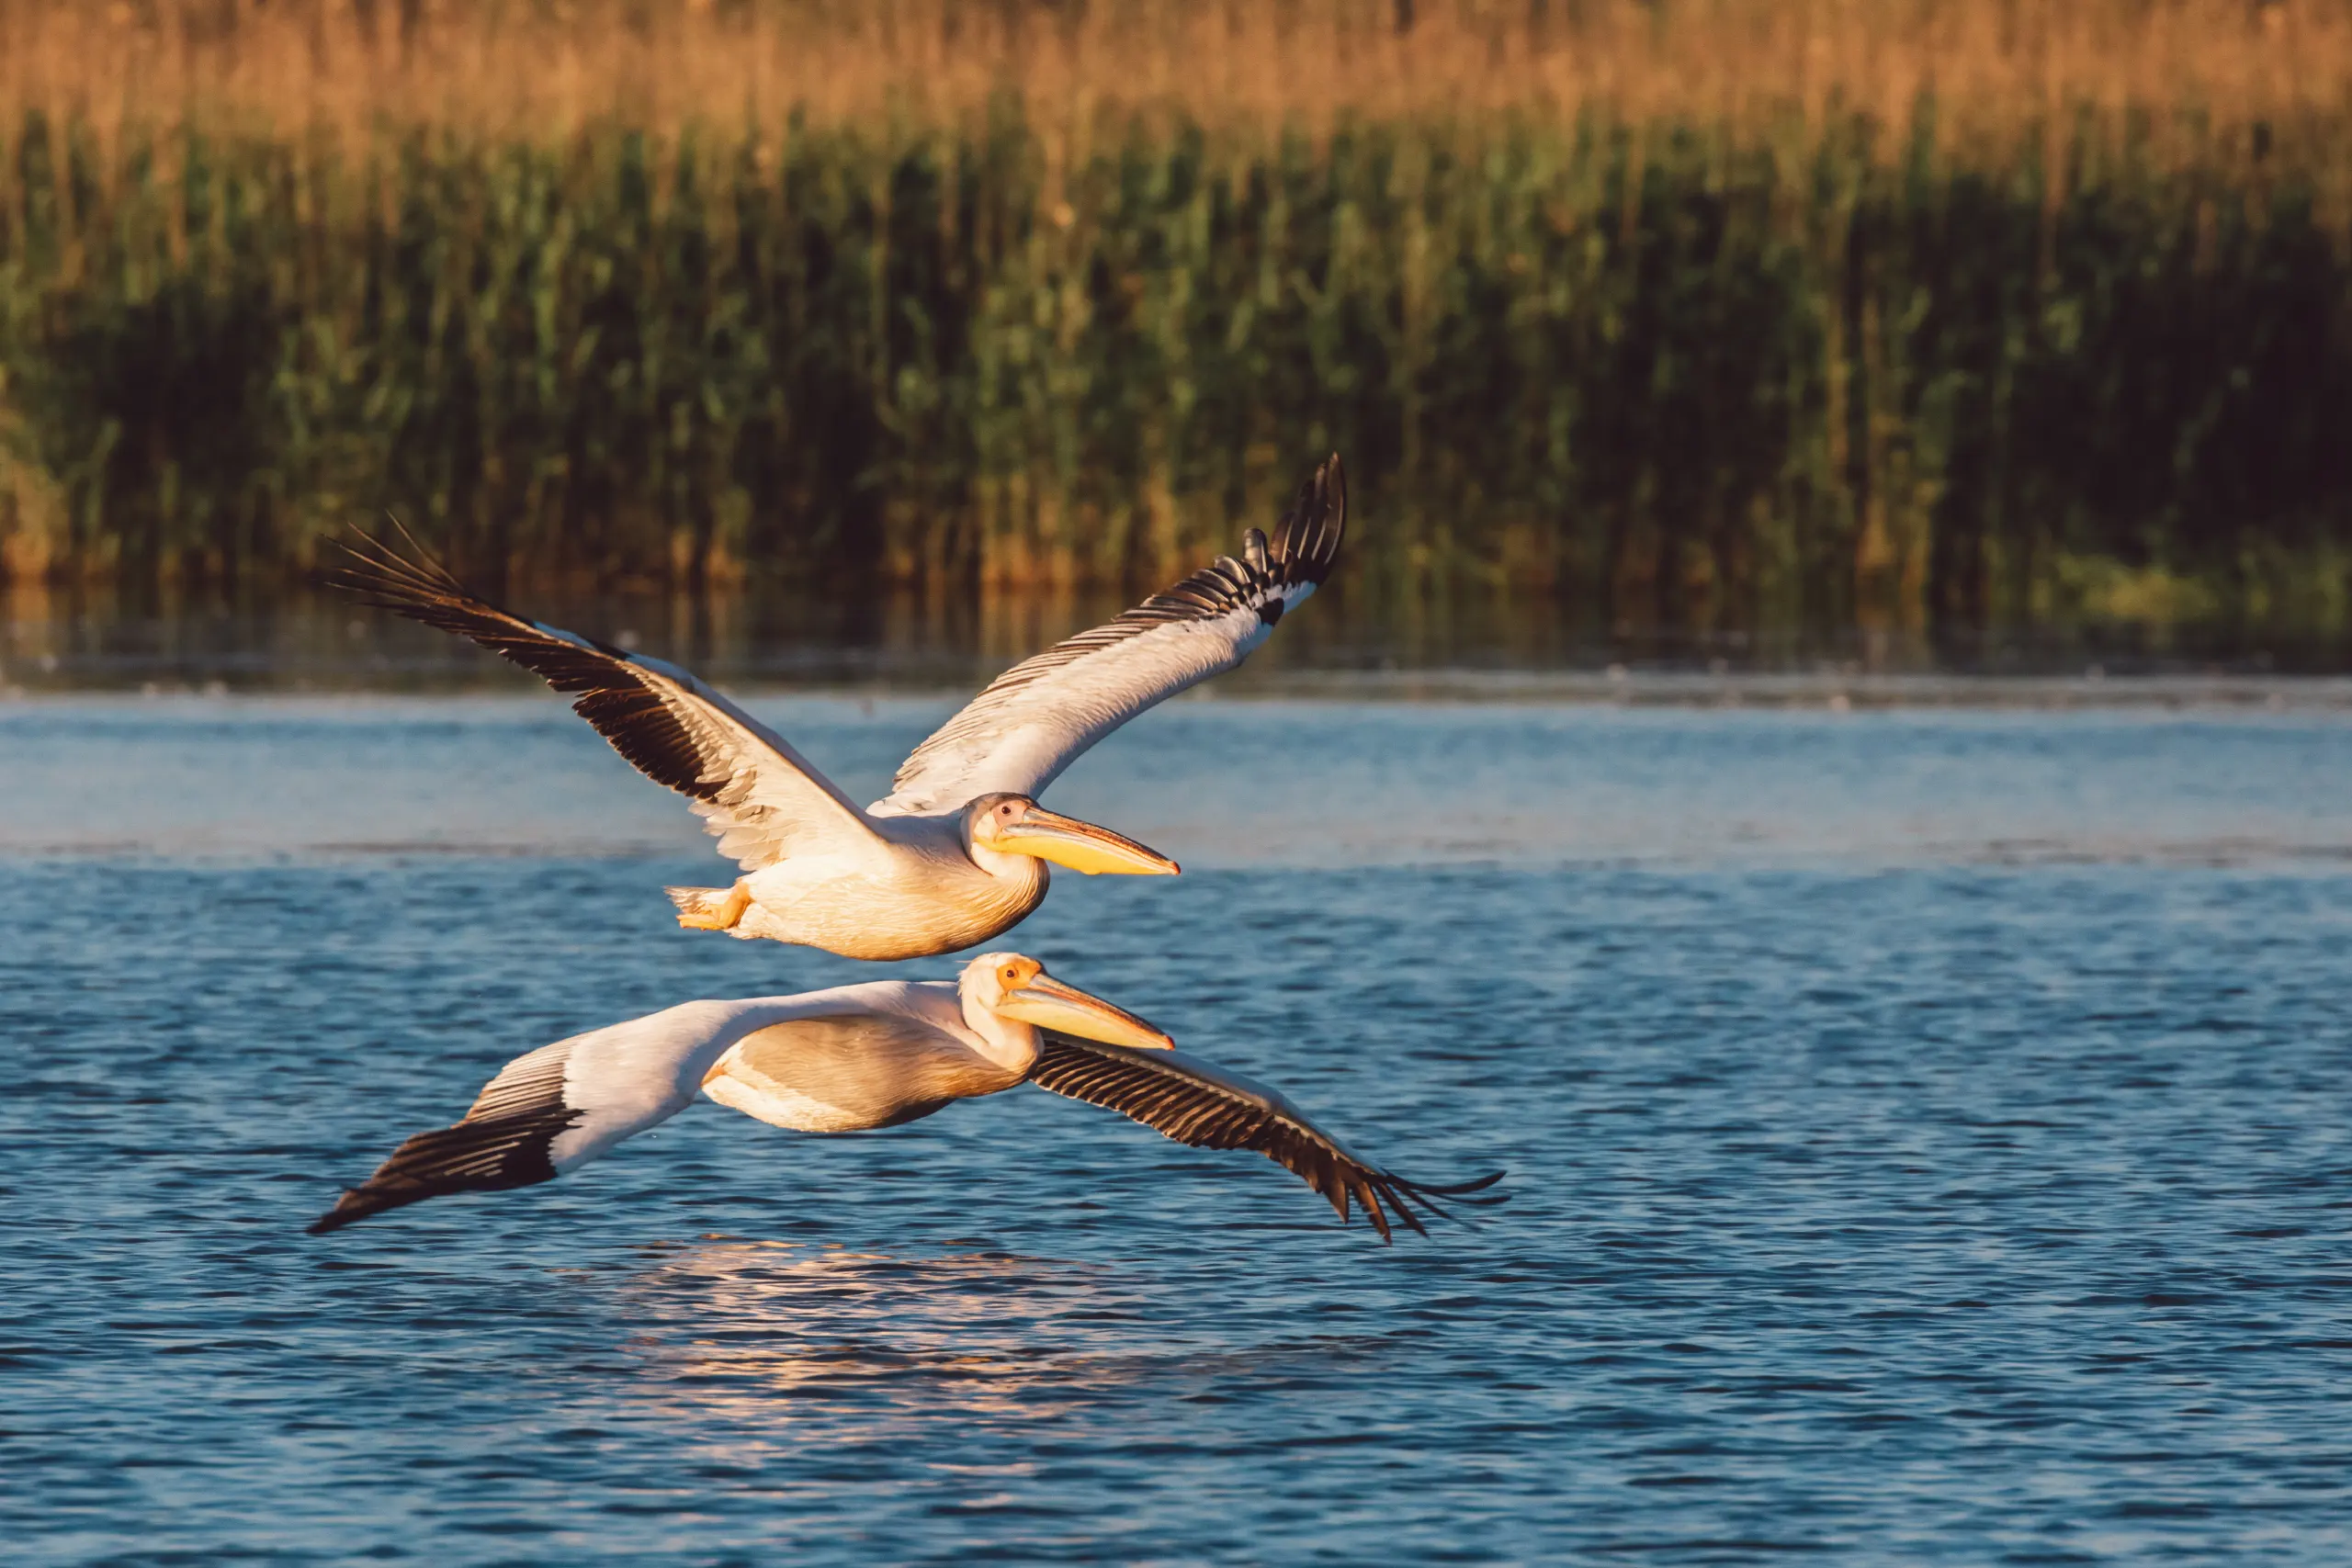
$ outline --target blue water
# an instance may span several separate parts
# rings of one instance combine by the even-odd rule
[[[819,954],[675,931],[659,886],[721,872],[689,819],[543,699],[0,704],[0,1540],[9,1562],[2346,1562],[2352,1546],[2352,720],[2337,713],[1788,713],[1230,703],[1181,704],[1123,734],[1054,792],[1186,861],[1178,882],[1067,878],[1012,941],[1216,1060],[1275,1083],[1363,1151],[1430,1180],[1508,1167],[1511,1202],[1483,1224],[1382,1247],[1262,1158],[1186,1151],[1102,1111],[1024,1089],[883,1134],[801,1140],[707,1104],[550,1187],[428,1203],[320,1239],[300,1228],[409,1132],[451,1120],[499,1063],[537,1043],[691,997],[796,990],[875,972]],[[766,703],[803,748],[869,790],[941,704]]]

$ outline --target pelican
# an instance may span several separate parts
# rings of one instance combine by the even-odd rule
[[[368,604],[465,637],[545,678],[621,754],[653,780],[683,794],[743,873],[729,888],[669,887],[682,926],[817,947],[853,958],[889,961],[973,948],[1020,922],[1045,898],[1051,863],[1090,874],[1176,874],[1178,863],[1116,831],[1046,810],[1035,797],[1095,742],[1156,704],[1241,662],[1331,571],[1345,529],[1345,485],[1336,454],[1311,474],[1272,536],[1248,529],[1239,559],[1226,556],[1105,624],[1072,637],[1006,671],[907,757],[888,796],[862,809],[785,740],[684,669],[513,615],[472,592],[406,536],[407,551],[361,535],[330,581]]]
[[[1275,1091],[1175,1051],[1168,1035],[1127,1011],[1052,977],[1035,958],[1001,952],[974,958],[953,982],[873,982],[785,997],[695,1001],[539,1047],[505,1065],[455,1125],[409,1136],[372,1175],[308,1228],[314,1235],[436,1195],[517,1188],[554,1179],[685,1109],[696,1093],[787,1130],[832,1134],[889,1127],[933,1114],[955,1100],[998,1093],[1025,1082],[1121,1113],[1193,1147],[1256,1149],[1299,1175],[1348,1222],[1352,1201],[1387,1242],[1392,1219],[1425,1235],[1417,1210],[1443,1215],[1440,1198],[1486,1203],[1498,1199],[1474,1197],[1502,1173],[1452,1186],[1419,1185],[1355,1156]]]

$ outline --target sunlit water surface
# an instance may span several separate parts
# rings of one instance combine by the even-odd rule
[[[1261,1158],[1186,1151],[1106,1113],[1025,1089],[875,1136],[802,1140],[706,1105],[552,1187],[425,1204],[320,1240],[300,1227],[410,1131],[451,1120],[500,1062],[542,1041],[692,997],[797,990],[873,973],[822,955],[673,929],[662,883],[722,879],[690,820],[548,700],[64,700],[0,705],[0,1540],[11,1562],[1758,1562],[2346,1561],[2352,1538],[2352,721],[2339,713],[1803,713],[1187,702],[1131,728],[1054,791],[1185,861],[1181,881],[1068,878],[1013,941],[1212,1057],[1277,1083],[1364,1151],[1431,1179],[1508,1167],[1511,1202],[1484,1224],[1381,1247]],[[869,795],[944,704],[762,703],[810,753]]]

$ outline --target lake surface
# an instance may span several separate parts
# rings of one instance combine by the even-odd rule
[[[547,697],[40,698],[0,707],[0,1533],[11,1562],[1555,1562],[2346,1561],[2352,1529],[2352,714],[2290,694],[2282,708],[1787,709],[1188,700],[1133,726],[1055,787],[1053,805],[1108,820],[1185,862],[1179,880],[1065,878],[1012,943],[1155,1021],[1193,1052],[1272,1082],[1364,1153],[1429,1180],[1508,1168],[1509,1206],[1386,1248],[1261,1157],[1184,1150],[1108,1113],[1024,1088],[878,1135],[800,1139],[707,1104],[552,1186],[426,1203],[322,1239],[300,1228],[410,1132],[451,1121],[500,1063],[538,1043],[690,998],[793,991],[876,973],[825,955],[675,930],[661,885],[723,877],[693,821]],[[753,705],[865,799],[947,703],[774,697]]]

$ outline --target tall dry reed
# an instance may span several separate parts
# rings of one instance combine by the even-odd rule
[[[1325,445],[1349,452],[1368,521],[1359,570],[1398,598],[1463,581],[1531,583],[1608,622],[1697,626],[2023,622],[2079,609],[2343,620],[2352,411],[2352,6],[2155,0],[1291,1],[1287,4],[596,3],[0,4],[0,569],[16,575],[128,573],[220,581],[298,570],[323,532],[390,506],[483,572],[694,581],[779,567],[841,577],[1027,582],[1145,579],[1227,535]]]

